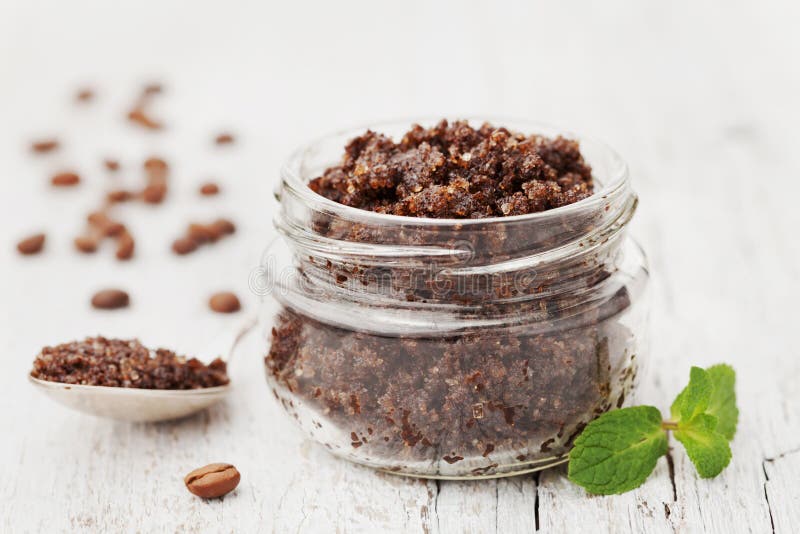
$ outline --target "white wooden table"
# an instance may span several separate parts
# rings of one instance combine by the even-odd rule
[[[0,8],[0,424],[0,532],[112,531],[485,532],[792,532],[800,529],[800,355],[796,341],[800,292],[800,153],[798,146],[800,74],[797,2],[650,3],[633,0],[542,5],[464,2],[448,5],[422,2],[346,4],[284,5],[189,2],[4,2]],[[615,497],[589,497],[556,469],[536,475],[476,483],[428,482],[382,475],[335,459],[300,435],[269,396],[263,377],[261,335],[250,336],[235,356],[231,372],[236,389],[229,401],[186,421],[154,425],[116,423],[66,411],[35,392],[25,377],[40,346],[100,333],[198,352],[239,318],[214,316],[204,306],[209,292],[231,288],[245,296],[245,309],[254,310],[258,300],[248,293],[248,278],[270,236],[275,205],[270,196],[281,161],[294,145],[333,129],[393,116],[503,114],[548,121],[606,139],[628,159],[642,203],[631,229],[649,253],[653,271],[652,371],[642,385],[641,400],[666,410],[694,364],[732,363],[738,371],[741,420],[730,467],[716,480],[700,481],[678,444],[641,489]],[[141,160],[162,153],[174,166],[169,202],[159,208],[125,207],[119,214],[138,238],[136,259],[121,265],[106,248],[93,257],[78,256],[70,247],[85,215],[112,181],[139,184]],[[235,493],[220,501],[202,502],[183,489],[182,474],[213,460],[237,464],[244,478]],[[175,258],[167,249],[189,220],[231,215],[240,227],[234,238],[184,258]],[[152,136],[126,126],[120,117],[142,81],[162,79],[170,88],[157,107],[171,128]],[[92,291],[107,285],[129,289],[132,308],[110,314],[93,311],[87,303]],[[49,171],[73,165],[86,179],[76,191],[52,191],[46,184]],[[13,250],[18,237],[41,228],[49,234],[45,253],[22,259]],[[53,133],[65,140],[65,150],[46,158],[32,158],[25,149],[32,137]],[[84,81],[98,87],[99,99],[85,110],[71,104],[71,92]],[[194,187],[206,177],[218,177],[225,193],[216,199],[198,199]],[[226,150],[214,150],[210,138],[222,128],[232,128],[242,142]],[[118,178],[106,178],[99,161],[118,156],[124,166]]]

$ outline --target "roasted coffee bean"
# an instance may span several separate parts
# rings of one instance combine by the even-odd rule
[[[80,252],[87,253],[93,253],[97,250],[98,242],[97,238],[90,236],[80,236],[74,239],[74,243],[76,247]]]
[[[118,170],[120,166],[119,162],[116,160],[108,158],[104,160],[104,165],[106,169],[113,172]]]
[[[91,301],[92,306],[98,309],[116,309],[126,307],[129,305],[129,295],[125,291],[117,289],[106,289],[97,292],[92,298]]]
[[[31,146],[32,151],[36,153],[45,153],[53,151],[59,147],[59,142],[55,139],[46,139],[33,142]]]
[[[220,292],[211,296],[209,303],[210,308],[214,311],[220,313],[231,313],[239,311],[241,307],[238,297],[233,292]]]
[[[88,102],[94,98],[94,91],[89,88],[81,88],[76,94],[76,100],[83,102]]]
[[[161,174],[165,173],[168,169],[168,164],[163,159],[156,157],[151,157],[144,161],[144,169],[150,174],[154,174],[156,173]]]
[[[212,243],[217,241],[227,235],[235,232],[235,227],[233,223],[226,219],[219,219],[209,224],[193,223],[189,225],[186,235],[176,240],[173,244],[173,250],[178,254],[185,254],[194,251],[199,246],[208,243]]]
[[[116,257],[120,260],[127,260],[133,257],[135,245],[134,239],[127,230],[124,229],[119,235],[117,239],[117,244]]]
[[[123,224],[108,217],[108,215],[101,211],[89,213],[87,218],[88,222],[98,230],[103,236],[110,237],[117,236],[125,230],[125,228]]]
[[[163,202],[167,192],[167,188],[165,184],[159,183],[157,184],[151,184],[146,186],[142,192],[142,198],[146,203],[157,204]]]
[[[236,228],[233,222],[227,219],[221,218],[213,222],[211,226],[212,226],[216,229],[223,234],[229,235],[235,233]]]
[[[45,234],[35,234],[20,241],[17,245],[17,249],[21,255],[31,255],[39,253],[43,248],[45,241]]]
[[[144,86],[142,93],[145,95],[150,96],[161,93],[163,90],[163,86],[158,83],[151,83]]]
[[[200,191],[201,195],[208,196],[217,195],[220,190],[219,186],[216,183],[210,182],[204,184],[200,187]]]
[[[51,185],[58,187],[65,187],[77,185],[80,181],[80,177],[76,173],[70,172],[62,172],[54,175],[51,179]]]
[[[113,190],[106,194],[107,202],[114,203],[125,202],[130,200],[134,198],[134,194],[132,192],[124,190]]]
[[[187,488],[190,492],[202,498],[208,499],[221,497],[236,488],[240,480],[240,473],[233,465],[225,463],[214,463],[194,470],[185,476],[184,481]]]
[[[220,145],[231,144],[235,141],[234,136],[229,133],[225,132],[219,134],[215,139],[216,144]]]
[[[217,231],[209,225],[206,225],[197,223],[193,223],[189,225],[187,236],[198,244],[216,241],[221,237],[222,233]]]
[[[163,124],[152,118],[141,108],[138,107],[131,110],[128,114],[128,119],[132,122],[148,129],[155,130],[163,128]]]
[[[225,236],[223,229],[218,226],[211,224],[206,226],[207,230],[211,236],[211,242],[215,242]]]
[[[198,246],[196,242],[192,239],[188,237],[182,237],[174,241],[172,245],[172,249],[175,253],[179,255],[183,255],[188,254],[196,250]]]
[[[163,159],[155,157],[150,157],[144,163],[144,168],[147,175],[147,184],[142,193],[142,198],[145,202],[154,204],[161,203],[167,194],[167,185],[166,180],[168,172],[168,165]]]

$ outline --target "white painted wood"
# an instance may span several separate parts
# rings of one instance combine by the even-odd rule
[[[795,340],[800,296],[800,209],[800,154],[797,149],[800,83],[798,4],[786,1],[705,3],[688,2],[456,3],[277,3],[49,2],[0,4],[0,296],[0,532],[115,531],[264,532],[529,532],[539,528],[549,532],[772,532],[799,530],[800,357]],[[235,356],[231,371],[236,388],[229,401],[186,421],[154,425],[113,423],[67,411],[37,394],[24,378],[39,347],[95,333],[131,337],[200,354],[239,319],[210,315],[204,301],[213,290],[230,288],[241,293],[247,311],[258,305],[246,282],[271,234],[272,190],[281,161],[295,145],[329,130],[390,117],[469,114],[520,116],[563,125],[606,139],[628,160],[642,204],[631,228],[650,256],[653,276],[651,368],[638,399],[665,410],[687,379],[690,366],[726,361],[737,367],[742,414],[731,466],[717,480],[699,480],[678,443],[672,440],[673,477],[665,458],[644,486],[620,497],[590,497],[566,480],[561,469],[505,480],[470,483],[420,481],[383,475],[335,459],[300,436],[269,396],[263,378],[261,337],[250,336]],[[125,206],[119,214],[138,238],[136,260],[120,265],[106,249],[93,258],[75,255],[70,242],[109,183],[138,184],[142,159],[160,153],[173,164],[173,188],[164,207]],[[201,502],[183,489],[182,474],[210,461],[232,461],[243,473],[240,488],[220,502]],[[184,258],[172,257],[168,246],[188,221],[230,215],[240,225],[236,237]],[[120,117],[142,80],[162,78],[170,88],[157,107],[170,128],[153,135],[128,128]],[[87,306],[92,290],[106,285],[126,287],[134,298],[131,310],[100,314]],[[41,228],[48,232],[47,250],[41,257],[19,258],[12,249],[17,238]],[[64,150],[50,158],[32,158],[25,149],[31,137],[53,133],[67,141]],[[52,192],[46,185],[48,172],[75,166],[86,179],[76,191]],[[84,109],[71,105],[71,91],[84,82],[97,85],[98,102]],[[197,199],[196,185],[213,176],[224,186],[220,198]],[[210,140],[223,127],[240,134],[241,144],[216,150]],[[118,157],[124,167],[117,178],[108,178],[99,163],[103,157]]]
[[[768,480],[765,485],[766,496],[769,502],[773,524],[776,532],[793,532],[800,523],[800,493],[797,482],[800,477],[800,451],[792,450],[778,457],[765,460],[764,465],[764,470]]]
[[[672,508],[672,490],[666,460],[660,460],[654,475],[641,487],[634,491],[618,496],[587,496],[583,490],[569,482],[566,478],[564,468],[543,472],[540,478],[540,503],[539,512],[542,530],[548,532],[672,532],[672,526],[668,520],[667,507]]]
[[[471,533],[500,532],[530,532],[536,528],[536,484],[533,476],[525,475],[519,477],[487,481],[478,483],[452,481],[438,483],[439,491],[434,497],[434,508],[437,519],[438,532],[467,532]]]

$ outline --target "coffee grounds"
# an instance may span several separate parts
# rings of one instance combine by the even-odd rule
[[[45,347],[35,359],[30,376],[38,379],[69,384],[148,389],[181,390],[221,386],[229,383],[225,363],[218,358],[206,365],[195,358],[186,358],[166,349],[150,350],[136,340],[107,339],[102,337],[94,337],[50,347]]]
[[[596,416],[622,404],[635,379],[636,365],[625,361],[631,332],[612,318],[562,331],[539,334],[507,333],[501,329],[439,338],[391,338],[338,328],[285,308],[277,318],[266,363],[267,371],[281,387],[272,391],[291,414],[303,403],[314,409],[318,428],[332,424],[336,433],[353,433],[349,446],[402,471],[408,463],[424,461],[435,467],[439,459],[451,464],[466,461],[473,474],[492,474],[498,465],[564,455],[584,426]],[[627,307],[627,292],[606,304],[607,313],[615,313]],[[324,445],[347,453],[343,443],[334,440]]]
[[[346,148],[341,164],[327,169],[323,175],[311,181],[309,185],[318,194],[342,204],[366,210],[395,215],[437,218],[480,218],[519,215],[543,211],[577,202],[592,195],[593,180],[590,166],[583,159],[577,142],[560,137],[550,138],[539,135],[525,135],[486,123],[476,130],[465,121],[448,122],[443,120],[431,129],[416,125],[397,143],[383,134],[370,131],[350,141]]]

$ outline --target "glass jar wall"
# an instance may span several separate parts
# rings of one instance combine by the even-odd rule
[[[637,204],[623,161],[602,143],[577,137],[599,183],[596,194],[577,203],[540,213],[498,218],[459,220],[398,217],[343,206],[315,194],[306,184],[336,160],[346,141],[361,131],[352,131],[322,139],[298,151],[284,167],[279,191],[280,211],[274,223],[283,237],[268,250],[263,268],[270,286],[263,319],[268,336],[267,379],[275,396],[309,436],[343,458],[399,474],[439,478],[467,478],[510,475],[544,468],[564,461],[574,438],[589,420],[628,401],[646,360],[647,270],[644,254],[625,232]],[[539,124],[502,123],[521,132],[554,135],[562,133]],[[377,131],[402,134],[408,122],[372,126]]]

